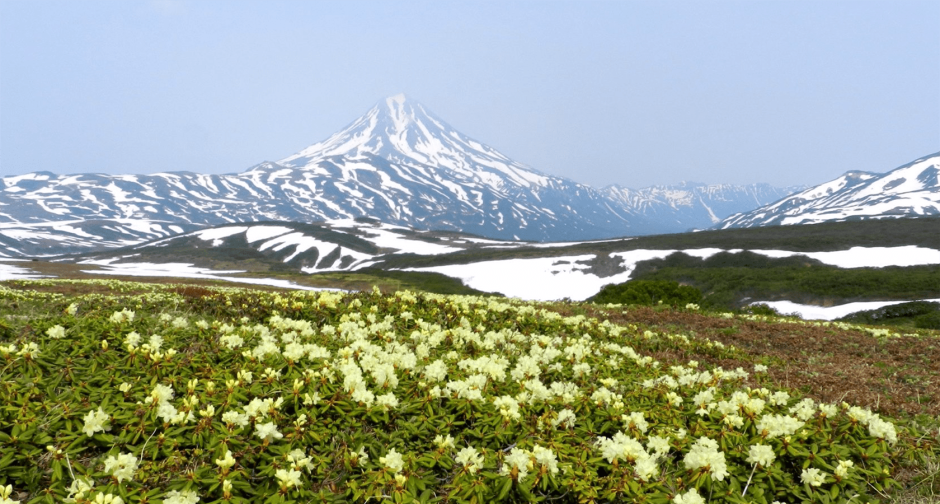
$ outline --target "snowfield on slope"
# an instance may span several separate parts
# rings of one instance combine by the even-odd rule
[[[451,265],[421,268],[408,268],[409,271],[437,272],[460,279],[469,287],[489,292],[498,292],[508,296],[531,300],[549,301],[567,298],[577,301],[586,299],[596,293],[606,284],[619,283],[629,280],[638,262],[667,256],[677,250],[641,250],[611,253],[622,259],[621,265],[626,271],[611,276],[601,277],[587,271],[590,267],[583,263],[595,259],[593,254],[544,258],[496,260],[462,265]],[[855,247],[842,251],[806,253],[776,250],[751,250],[755,252],[772,257],[783,257],[805,255],[830,265],[842,268],[904,266],[940,264],[940,251],[914,246],[897,247]],[[721,248],[681,250],[688,255],[705,258],[722,251]],[[737,253],[742,249],[733,249],[728,252]]]
[[[9,280],[23,280],[32,279],[47,278],[47,275],[41,275],[30,269],[0,262],[0,281]],[[7,259],[3,259],[3,261],[8,261]]]
[[[936,264],[940,264],[940,251],[916,246],[902,246],[898,247],[853,247],[847,250],[822,252],[796,252],[777,250],[766,250],[754,249],[749,251],[773,258],[788,257],[798,255],[806,256],[826,264],[844,268],[857,268],[870,267],[877,268],[893,266],[914,266]]]
[[[643,249],[610,253],[611,257],[619,258],[622,271],[609,276],[600,276],[591,271],[590,262],[596,258],[595,254],[485,261],[475,263],[404,269],[408,271],[440,273],[460,280],[469,287],[487,292],[496,292],[512,297],[537,301],[553,301],[567,298],[576,301],[582,301],[597,293],[604,285],[630,280],[638,262],[665,257],[678,251],[700,258],[707,258],[725,250],[716,248],[680,250],[653,250]],[[769,257],[784,257],[804,255],[839,268],[906,266],[940,264],[940,251],[916,246],[895,247],[856,247],[840,251],[806,253],[780,250],[751,250]],[[108,275],[196,278],[272,286],[293,289],[318,290],[285,280],[230,276],[243,270],[218,271],[181,263],[115,263],[116,259],[82,262],[100,266],[102,270],[84,272]],[[765,302],[782,313],[798,313],[804,319],[832,320],[850,313],[909,301],[909,300],[864,302],[828,307],[801,305],[787,301]],[[258,241],[267,240],[266,247],[282,247],[290,244],[302,247],[313,245],[313,237],[303,237],[312,241],[306,243],[293,233],[277,235],[274,229],[256,232],[252,237]],[[35,278],[42,277],[25,268],[0,263],[0,280]],[[234,227],[221,232],[199,236],[207,241],[245,231]],[[365,253],[345,270],[354,270],[374,264]],[[384,236],[389,247],[406,245],[394,237]],[[439,254],[444,247],[432,245],[422,251],[426,254]],[[332,268],[320,269],[304,268],[305,274],[336,270]],[[342,254],[360,254],[342,248]],[[727,252],[738,253],[742,249],[732,249]],[[278,232],[293,230],[281,227]]]
[[[782,314],[796,314],[805,320],[824,320],[829,321],[834,320],[855,312],[878,309],[886,306],[908,302],[910,301],[886,301],[864,302],[856,302],[826,307],[800,304],[789,301],[759,301],[751,304],[765,304],[776,310]],[[918,301],[940,302],[940,298],[935,299],[926,299]]]
[[[282,288],[304,290],[338,290],[336,289],[319,288],[300,285],[286,280],[266,278],[236,277],[227,275],[245,272],[241,270],[229,270],[223,271],[197,267],[192,264],[184,263],[117,263],[111,264],[115,259],[98,261],[83,261],[79,264],[91,264],[101,266],[101,270],[81,270],[84,273],[122,276],[187,278],[226,281],[246,284],[272,286]]]

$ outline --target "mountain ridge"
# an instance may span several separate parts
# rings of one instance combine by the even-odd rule
[[[112,175],[88,173],[64,175],[42,172],[0,178],[0,235],[15,236],[19,247],[12,255],[53,254],[65,249],[110,248],[162,237],[200,227],[262,220],[308,222],[371,217],[387,223],[421,229],[461,231],[497,239],[539,241],[568,241],[684,231],[712,226],[722,213],[751,209],[757,203],[775,201],[786,194],[785,188],[737,189],[732,186],[707,186],[714,189],[665,188],[644,190],[600,189],[536,171],[461,133],[416,102],[399,95],[381,101],[342,130],[276,162],[268,160],[239,173],[203,174],[192,172],[166,172],[144,175]]]
[[[780,200],[750,211],[733,215],[722,221],[717,227],[721,229],[777,225],[811,224],[836,221],[940,215],[940,151],[914,160],[883,174],[851,170],[828,182],[800,191]]]

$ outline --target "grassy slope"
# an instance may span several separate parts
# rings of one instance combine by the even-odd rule
[[[751,370],[755,363],[769,365],[768,375],[751,375],[750,385],[780,388],[821,401],[836,402],[846,401],[936,431],[936,419],[940,412],[940,333],[926,331],[921,337],[876,338],[867,332],[828,325],[794,324],[770,320],[727,319],[663,307],[653,308],[606,309],[587,304],[567,303],[548,306],[565,315],[582,314],[619,324],[635,326],[636,332],[653,331],[654,337],[630,341],[636,350],[661,361],[664,366],[685,364],[690,360],[700,361],[705,369],[718,365],[730,370],[740,366]],[[65,301],[52,306],[34,305],[10,298],[0,304],[2,339],[26,336],[60,318]],[[899,479],[906,488],[890,497],[892,502],[934,503],[940,495],[940,481],[936,481],[936,458],[916,461],[901,461]],[[253,306],[242,305],[245,313],[217,302],[213,292],[200,287],[173,286],[167,288],[185,299],[178,309],[225,319],[249,315],[261,321],[266,317]],[[137,291],[116,291],[110,285],[28,281],[2,283],[23,292],[38,289],[74,294],[89,293],[123,296]],[[708,348],[688,348],[654,335],[667,333],[694,335],[735,346],[734,352],[716,352]],[[921,449],[936,452],[936,436],[926,436],[916,441]],[[98,298],[98,302],[120,306],[119,299]]]

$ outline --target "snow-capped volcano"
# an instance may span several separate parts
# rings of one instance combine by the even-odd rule
[[[427,230],[459,231],[492,238],[539,241],[568,241],[684,231],[781,197],[780,190],[695,190],[694,205],[688,188],[657,188],[632,198],[629,190],[616,188],[596,189],[564,178],[542,174],[461,133],[417,103],[400,95],[384,99],[343,130],[277,162],[264,162],[241,173],[218,175],[176,172],[147,175],[57,174],[42,172],[0,178],[0,246],[14,255],[52,254],[127,245],[201,227],[240,222],[271,221],[313,222],[368,217],[389,224]]]
[[[408,100],[403,93],[380,101],[364,115],[348,126],[325,140],[314,144],[293,155],[278,161],[280,165],[299,168],[313,165],[326,158],[338,156],[354,159],[374,156],[405,165],[420,165],[457,172],[463,177],[477,180],[482,183],[504,179],[521,186],[548,185],[549,178],[508,158],[494,149],[465,136],[434,115],[419,103]]]
[[[749,212],[733,215],[722,222],[718,228],[749,227],[772,225],[809,224],[835,221],[940,215],[940,152],[916,160],[884,174],[850,171],[831,181],[799,192],[773,203]]]

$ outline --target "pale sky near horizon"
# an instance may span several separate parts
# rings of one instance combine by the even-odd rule
[[[67,173],[239,172],[265,160],[279,160],[343,128],[384,97],[404,92],[460,131],[537,170],[598,187],[614,183],[633,188],[687,181],[722,183],[821,184],[849,170],[884,172],[940,149],[940,1],[771,1],[371,1],[149,0],[0,0],[0,176],[40,171]]]

